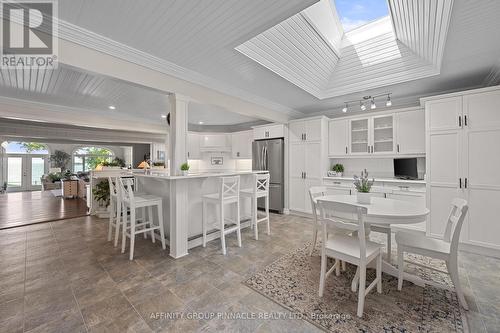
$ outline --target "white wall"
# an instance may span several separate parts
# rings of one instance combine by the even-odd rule
[[[350,177],[356,174],[359,176],[362,170],[366,168],[369,173],[370,177],[389,178],[393,178],[394,176],[393,158],[341,158],[337,159],[330,159],[330,167],[337,163],[344,164],[344,176]],[[425,158],[420,156],[417,160],[417,169],[419,178],[423,178],[425,173]]]

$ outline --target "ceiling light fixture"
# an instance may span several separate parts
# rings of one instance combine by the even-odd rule
[[[343,113],[346,113],[348,109],[348,103],[345,103],[345,105],[342,110]]]
[[[111,105],[107,107],[111,110],[115,110],[117,108],[113,105]]]
[[[365,111],[366,109],[366,107],[364,103],[360,101],[360,107],[362,111]]]
[[[376,109],[375,99],[373,97],[372,99],[370,108],[373,110],[374,109]]]
[[[387,98],[386,105],[388,107],[392,106],[392,102],[390,96],[390,94],[387,94]]]

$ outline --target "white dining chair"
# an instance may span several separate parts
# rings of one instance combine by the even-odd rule
[[[397,243],[398,253],[398,268],[399,272],[398,283],[398,290],[401,290],[404,277],[404,253],[413,253],[445,261],[448,272],[442,271],[432,267],[413,262],[410,263],[440,272],[449,274],[454,285],[460,303],[464,309],[468,310],[468,306],[465,299],[460,283],[458,271],[458,248],[461,229],[468,210],[467,200],[456,198],[452,200],[452,207],[447,221],[443,239],[432,238],[424,235],[402,231],[397,232],[395,238]],[[449,289],[448,287],[438,283],[428,282],[431,284],[442,288]]]
[[[319,210],[317,203],[317,198],[323,196],[327,195],[327,188],[323,186],[313,186],[309,188],[309,196],[311,201],[311,205],[313,214],[313,239],[309,255],[312,256],[314,250],[316,246],[318,235],[321,231],[321,214]],[[330,233],[351,234],[352,230],[336,228],[332,226],[329,226],[328,231]],[[343,272],[346,270],[346,265],[344,261],[341,262]],[[340,266],[337,266],[336,271],[336,276],[340,275]]]
[[[202,200],[202,219],[203,247],[206,247],[207,235],[208,227],[210,222],[208,220],[208,205],[213,204],[216,208],[218,219],[215,223],[214,228],[220,230],[220,236],[223,255],[226,255],[226,247],[225,236],[230,233],[235,232],[237,233],[238,246],[242,247],[241,237],[240,214],[240,176],[233,176],[231,177],[219,177],[219,191],[215,193],[203,195]],[[225,216],[225,207],[228,205],[235,205],[235,220]],[[233,224],[226,227],[226,222]]]
[[[359,274],[359,282],[358,299],[357,316],[362,318],[364,307],[365,296],[377,285],[377,293],[382,293],[382,253],[381,249],[384,245],[367,240],[365,229],[365,217],[367,213],[367,208],[353,204],[339,203],[318,199],[318,203],[321,212],[322,232],[321,272],[320,274],[319,297],[323,296],[326,278],[338,267],[340,261],[336,261],[334,265],[327,271],[327,257],[335,258],[358,266]],[[366,288],[366,266],[373,261],[376,261],[376,278]],[[338,228],[351,230],[357,236],[351,236],[340,234],[327,234],[328,224]]]
[[[270,226],[269,203],[269,194],[270,176],[268,172],[264,174],[254,174],[253,176],[252,187],[243,189],[240,190],[240,195],[245,198],[250,198],[251,202],[251,226],[254,230],[255,239],[258,240],[258,223],[262,222],[267,221],[267,234],[270,235]],[[265,206],[265,212],[263,217],[259,218],[258,213],[257,200],[260,198],[264,198]]]

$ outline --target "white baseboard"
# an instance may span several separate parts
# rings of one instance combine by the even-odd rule
[[[462,243],[460,243],[459,246],[459,250],[466,252],[497,258],[500,258],[500,250],[487,247],[480,246]]]

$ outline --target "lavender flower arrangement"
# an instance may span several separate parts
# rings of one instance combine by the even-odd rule
[[[369,193],[374,182],[374,179],[370,180],[368,178],[368,173],[366,169],[363,169],[365,170],[361,172],[361,178],[356,175],[354,175],[354,183],[353,183],[357,191],[363,193]]]

